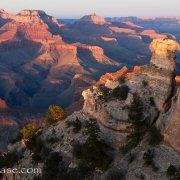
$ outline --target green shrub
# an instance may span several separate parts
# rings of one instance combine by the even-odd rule
[[[127,143],[127,144],[121,146],[120,148],[120,152],[124,155],[128,153],[134,146],[133,147],[131,143]]]
[[[148,136],[149,144],[152,145],[157,145],[161,143],[163,139],[163,137],[159,129],[158,130],[156,126],[151,126],[148,130],[148,134],[149,138]]]
[[[170,165],[167,170],[167,176],[171,177],[170,178],[170,180],[179,180],[180,178],[180,166],[178,169],[176,166],[172,165]]]
[[[118,78],[118,82],[121,84],[125,83],[125,79],[126,77],[127,76],[123,75],[122,76]]]
[[[174,176],[176,174],[177,170],[177,169],[174,165],[170,165],[167,170],[167,175],[170,176]]]
[[[147,87],[148,86],[148,82],[144,80],[142,81],[143,87]]]
[[[3,168],[9,168],[13,167],[14,164],[18,162],[19,158],[17,151],[11,151],[13,152],[9,152],[1,154],[0,155],[0,169]]]
[[[87,135],[93,136],[93,137],[97,139],[100,138],[100,131],[99,127],[97,123],[97,120],[95,119],[90,119],[90,120],[85,122],[85,129],[84,133]]]
[[[33,136],[33,137],[26,142],[26,147],[31,151],[35,153],[39,153],[42,149],[44,145],[43,140],[42,142],[41,138],[36,135]]]
[[[47,137],[46,142],[52,144],[59,142],[59,138],[55,137],[51,137],[49,138],[48,139]]]
[[[87,179],[87,177],[91,175],[91,174],[95,169],[91,166],[88,165],[88,164],[81,162],[78,164],[78,166],[77,170],[82,177],[82,179],[85,179],[85,176]]]
[[[132,123],[135,128],[139,128],[143,123],[142,121],[144,116],[143,115],[143,103],[140,98],[135,92],[133,95],[133,101],[131,105],[129,107],[129,119],[131,123]]]
[[[43,179],[47,180],[52,179],[52,180],[59,179],[60,176],[62,180],[65,175],[65,178],[67,178],[66,171],[63,166],[62,168],[60,165],[60,164],[62,161],[62,157],[58,152],[54,152],[52,153],[51,153],[49,157],[48,157],[44,163],[43,170]]]
[[[145,164],[149,166],[150,164],[151,166],[153,171],[155,171],[155,172],[159,170],[159,169],[156,165],[154,161],[155,154],[154,150],[150,149],[148,149],[147,152],[145,152],[143,157]]]
[[[105,178],[105,180],[121,180],[125,179],[125,173],[120,169],[115,168],[110,170]]]
[[[53,124],[66,118],[66,114],[64,110],[59,106],[53,105],[52,104],[49,108],[48,112],[46,114],[45,122],[45,126],[47,126]]]
[[[119,86],[114,89],[113,88],[112,96],[115,98],[117,98],[121,100],[126,100],[129,92],[129,87],[125,85],[121,86],[119,88]]]
[[[109,90],[106,86],[102,85],[100,85],[99,87],[98,85],[98,90],[104,95],[102,96],[107,96],[109,94]]]
[[[110,155],[108,155],[108,152],[110,148],[100,137],[100,131],[96,121],[92,119],[88,122],[86,122],[85,127],[85,131],[84,133],[89,136],[88,137],[85,143],[82,144],[78,143],[74,143],[73,146],[73,153],[76,158],[81,160],[83,162],[88,164],[89,166],[96,167],[102,170],[106,170],[109,166],[112,161],[112,159]]]
[[[31,159],[34,164],[36,164],[42,160],[41,156],[40,155],[35,153],[34,155],[33,153]]]
[[[150,97],[150,104],[151,106],[155,106],[154,98],[152,97]]]
[[[75,157],[81,160],[82,160],[82,162],[86,163],[91,166],[96,167],[102,170],[106,170],[109,166],[112,161],[112,159],[107,153],[107,146],[104,141],[95,139],[91,137],[88,137],[88,138],[84,144],[74,144],[73,147],[73,153]]]
[[[138,145],[139,143],[142,139],[145,133],[146,128],[143,121],[143,116],[144,118],[143,111],[143,104],[139,96],[135,93],[133,95],[133,100],[132,104],[128,107],[129,113],[129,122],[132,124],[129,127],[131,131],[129,135],[127,137],[127,143],[120,148],[121,152],[124,154],[125,154]]]
[[[33,163],[38,163],[38,162],[43,160],[50,152],[51,150],[48,148],[46,146],[42,139],[37,135],[34,135],[33,137],[26,142],[26,146],[28,150],[29,149],[33,154],[31,158],[32,158]]]
[[[153,150],[149,149],[148,149],[146,153],[145,151],[143,158],[146,165],[151,165],[153,163],[153,159],[155,155]]]
[[[130,153],[129,156],[128,162],[131,163],[136,159],[136,158],[135,154]]]
[[[77,117],[75,121],[66,121],[67,126],[68,128],[72,126],[73,128],[73,132],[75,133],[79,133],[82,127],[82,123],[81,122]]]
[[[142,129],[135,128],[127,137],[127,143],[120,148],[122,154],[126,154],[135,147],[137,146],[142,139],[144,134],[144,131],[140,130]]]

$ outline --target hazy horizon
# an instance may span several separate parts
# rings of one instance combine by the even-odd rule
[[[84,15],[89,14],[95,12],[99,15],[104,17],[108,17],[131,16],[180,16],[179,12],[180,2],[179,0],[157,0],[159,1],[151,0],[146,1],[142,0],[136,0],[135,4],[133,0],[110,0],[112,1],[104,0],[93,0],[86,2],[83,0],[77,0],[72,2],[72,0],[61,0],[61,2],[58,0],[25,0],[27,1],[21,0],[7,0],[0,3],[0,9],[4,9],[8,12],[15,14],[24,9],[41,10],[45,11],[48,14],[54,16],[58,18],[78,18]]]

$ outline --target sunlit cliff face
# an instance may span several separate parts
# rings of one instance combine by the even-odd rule
[[[178,50],[179,48],[179,44],[176,42],[172,40],[168,39],[160,39],[162,40],[157,39],[159,40],[154,40],[150,47],[151,51],[157,55],[160,56],[167,56],[168,52],[170,51],[174,52]]]

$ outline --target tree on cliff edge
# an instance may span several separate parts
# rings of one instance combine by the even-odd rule
[[[66,118],[66,114],[64,110],[59,106],[53,105],[52,104],[49,108],[48,112],[46,114],[45,120],[45,124],[46,126],[49,125],[53,124]]]

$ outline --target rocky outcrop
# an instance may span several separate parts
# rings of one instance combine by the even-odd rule
[[[152,56],[151,63],[160,68],[166,69],[172,72],[174,72],[176,67],[176,62],[175,60],[176,56],[175,52],[177,51],[179,47],[178,43],[174,42],[173,40],[165,39],[160,39],[162,40],[157,40],[153,41],[153,42],[150,47],[151,50],[153,55]]]
[[[113,159],[109,166],[106,170],[101,170],[97,167],[93,172],[88,172],[85,176],[85,178],[96,179],[113,179],[112,172],[123,172],[120,175],[124,177],[128,180],[138,180],[143,177],[148,179],[165,180],[169,179],[166,174],[167,170],[170,165],[178,166],[180,162],[180,158],[178,154],[170,147],[163,143],[155,147],[153,147],[147,144],[146,140],[144,140],[136,147],[131,150],[131,152],[126,152],[126,154],[122,154],[118,147],[122,145],[118,140],[123,138],[119,132],[114,132],[110,129],[99,125],[95,126],[98,130],[100,127],[100,132],[97,134],[104,140],[102,141],[114,149],[109,153]],[[53,126],[44,129],[40,129],[38,137],[43,141],[43,145],[49,149],[48,154],[39,162],[33,165],[32,156],[33,153],[22,143],[24,142],[19,142],[13,145],[9,146],[9,151],[17,150],[21,158],[18,162],[14,167],[19,169],[23,168],[34,167],[42,169],[46,165],[50,166],[46,162],[47,157],[48,158],[54,153],[56,153],[56,156],[61,155],[63,163],[60,164],[63,169],[63,174],[67,173],[70,177],[72,174],[72,179],[74,179],[73,173],[78,172],[74,178],[81,179],[84,171],[79,171],[79,167],[83,166],[86,167],[89,163],[76,157],[74,154],[74,143],[83,144],[88,138],[89,134],[83,132],[89,131],[87,124],[91,122],[90,117],[82,111],[74,113],[63,121],[59,122]],[[42,171],[42,174],[38,174],[18,173],[13,176],[9,173],[5,174],[3,178],[5,179],[13,177],[17,179],[28,179],[33,180],[37,175],[39,179],[43,179],[44,171]],[[152,152],[154,165],[159,171],[155,171],[151,166],[145,166],[144,154],[149,151]],[[74,123],[78,121],[81,125],[80,132],[75,133],[72,125],[68,126],[68,124]],[[99,147],[97,146],[92,153],[98,151]],[[47,162],[54,162],[59,160],[55,158],[55,159]],[[106,158],[101,160],[106,162]],[[51,175],[53,178],[56,174]],[[108,152],[108,149],[105,150]],[[113,144],[115,141],[115,145]]]
[[[139,96],[142,101],[143,105],[143,121],[152,124],[157,120],[158,116],[163,114],[168,111],[168,104],[173,95],[175,86],[175,63],[175,53],[178,48],[178,44],[174,41],[167,39],[159,39],[153,41],[150,46],[152,53],[152,58],[149,64],[143,66],[135,67],[132,72],[128,72],[128,69],[125,67],[117,73],[112,74],[108,74],[102,77],[99,84],[104,84],[107,88],[111,89],[110,92],[117,87],[121,87],[126,85],[129,89],[128,95],[126,100],[110,99],[109,101],[100,99],[102,98],[99,97],[103,96],[103,92],[100,87],[94,87],[83,92],[83,96],[85,101],[84,106],[84,111],[97,119],[101,123],[105,126],[121,132],[127,132],[128,122],[130,110],[126,107],[130,106],[133,101],[134,92]],[[175,128],[170,128],[175,130],[173,135],[176,136],[178,134]],[[174,142],[176,147],[179,146],[178,142]],[[168,124],[168,128],[172,125]],[[175,119],[178,115],[174,117]],[[179,127],[177,126],[177,127],[179,131]]]
[[[177,151],[180,153],[180,141],[179,137],[180,129],[180,123],[179,119],[180,115],[180,88],[179,86],[175,95],[171,100],[171,102],[169,102],[171,105],[170,109],[165,113],[160,114],[160,116],[157,121],[157,127],[160,128],[164,135],[164,140],[169,144]]]
[[[145,79],[143,80],[147,80],[149,83],[149,87],[151,88],[154,99],[160,111],[163,111],[164,106],[166,102],[170,97],[172,95],[175,84],[176,63],[175,58],[176,57],[175,52],[176,52],[178,48],[178,44],[172,40],[166,39],[157,39],[159,40],[154,40],[150,47],[150,48],[152,52],[152,58],[149,65],[141,67],[142,74],[146,75]]]
[[[128,68],[126,66],[124,67],[120,70],[114,73],[106,73],[105,75],[101,76],[100,80],[97,82],[97,85],[106,84],[108,80],[109,81],[117,81],[118,79],[119,78],[123,75],[127,73],[128,72]]]
[[[86,44],[76,43],[77,44],[73,44],[77,47],[79,54],[80,54],[88,56],[89,54],[89,57],[91,56],[93,59],[89,61],[91,62],[86,62],[90,64],[94,61],[93,60],[94,58],[95,61],[104,65],[108,65],[117,66],[115,65],[119,66],[119,63],[118,63],[111,59],[106,56],[103,49],[101,47],[95,46],[91,46]],[[87,59],[91,59],[91,58],[87,58]]]

